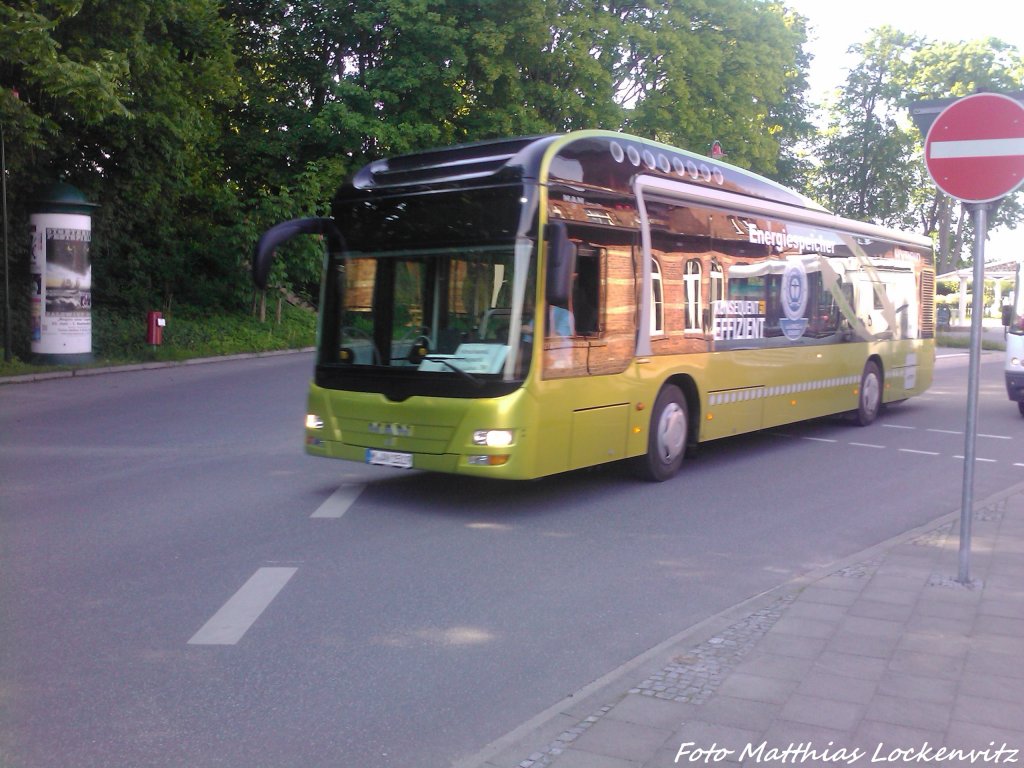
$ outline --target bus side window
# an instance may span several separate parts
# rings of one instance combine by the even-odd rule
[[[832,292],[826,289],[820,272],[814,272],[808,276],[809,280],[810,299],[808,312],[809,318],[808,334],[813,337],[822,338],[835,334],[839,326],[839,311]]]
[[[601,267],[600,250],[581,246],[578,250],[576,267],[577,271],[573,287],[573,306],[575,334],[579,336],[593,336],[601,333],[600,314],[600,305]]]

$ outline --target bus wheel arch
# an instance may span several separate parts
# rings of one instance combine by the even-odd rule
[[[698,444],[700,423],[700,399],[697,387],[693,379],[688,376],[677,375],[670,378],[666,383],[675,385],[681,390],[686,400],[689,418],[688,429],[686,441],[686,458],[693,458],[696,454]]]
[[[865,363],[862,373],[858,390],[858,407],[853,413],[854,422],[861,426],[867,426],[874,422],[881,411],[883,403],[884,381],[884,375],[882,362],[878,357],[873,355]]]
[[[695,440],[694,422],[691,416],[699,411],[696,405],[696,390],[691,380],[676,377],[666,382],[659,392],[652,408],[648,431],[647,452],[634,459],[636,468],[643,478],[657,482],[665,481],[676,475],[681,467],[684,459],[691,450]]]

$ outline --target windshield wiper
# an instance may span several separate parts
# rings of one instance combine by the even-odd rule
[[[443,364],[446,367],[460,375],[477,387],[483,387],[484,382],[463,369],[449,362],[450,358],[442,356],[436,356],[427,354],[422,359]],[[466,359],[464,358],[454,358],[457,359]]]

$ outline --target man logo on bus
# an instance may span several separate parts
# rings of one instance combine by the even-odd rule
[[[787,339],[794,341],[798,340],[804,335],[808,322],[805,316],[808,293],[808,280],[806,271],[803,261],[799,259],[789,259],[783,273],[782,280],[783,289],[782,294],[782,309],[786,319],[780,319],[780,328]]]

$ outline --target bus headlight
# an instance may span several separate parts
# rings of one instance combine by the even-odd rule
[[[506,447],[512,444],[514,436],[513,430],[478,430],[473,433],[473,445],[493,447]]]
[[[324,425],[324,420],[315,414],[306,414],[305,427],[311,430],[316,430],[323,429]]]
[[[1021,361],[1019,358],[1013,357],[1010,362],[1012,366],[1017,367],[1021,365]]]

